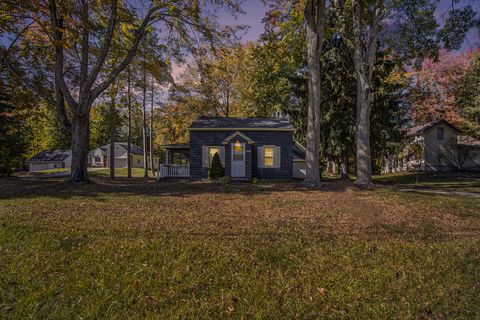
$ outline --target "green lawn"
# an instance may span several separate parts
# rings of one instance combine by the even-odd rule
[[[89,171],[89,175],[93,177],[109,177],[110,173],[110,169],[108,168],[103,168],[101,169],[90,169]],[[132,168],[132,177],[144,177],[144,169],[142,168]],[[116,168],[115,171],[115,176],[118,177],[127,177],[127,168]],[[152,173],[153,172],[149,170],[149,177],[153,177]]]
[[[32,172],[33,175],[46,175],[58,173],[65,173],[70,172],[70,169],[68,168],[57,168],[53,169],[41,170]]]
[[[411,186],[441,189],[452,189],[476,192],[480,192],[480,173],[439,173],[435,174],[421,173],[418,174],[414,173],[401,173],[397,174],[394,174],[375,176],[374,181],[381,184]]]
[[[142,179],[110,181],[99,177],[91,184],[76,186],[66,184],[60,179],[0,179],[0,314],[2,318],[75,319],[95,318],[222,319],[476,319],[480,317],[480,199],[400,193],[387,189],[360,191],[345,183],[330,182],[320,191],[305,190],[295,183],[225,185],[221,184],[157,182]]]
[[[110,168],[89,168],[89,175],[93,177],[109,177],[110,173]],[[48,175],[58,173],[67,173],[71,172],[69,168],[61,168],[57,169],[53,169],[37,171],[34,172],[33,175]],[[144,168],[132,168],[132,177],[144,177]],[[115,173],[116,177],[127,177],[127,168],[116,168]],[[153,177],[152,173],[149,169],[149,177]]]

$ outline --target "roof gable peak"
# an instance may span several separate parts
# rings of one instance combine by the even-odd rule
[[[253,144],[254,142],[253,140],[241,132],[239,131],[237,131],[235,132],[224,140],[223,143],[223,144],[227,144],[234,138],[238,136],[242,138],[247,141],[248,144]]]

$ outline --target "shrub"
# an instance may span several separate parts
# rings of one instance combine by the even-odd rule
[[[230,178],[227,176],[225,176],[218,179],[219,184],[220,183],[227,184],[230,182]]]
[[[221,161],[219,156],[218,153],[215,153],[214,157],[213,157],[211,165],[208,172],[208,178],[211,180],[216,180],[223,177],[224,175],[224,170],[221,164]]]

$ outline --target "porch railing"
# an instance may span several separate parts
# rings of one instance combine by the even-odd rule
[[[189,165],[181,165],[165,164],[161,164],[160,167],[160,178],[167,177],[180,177],[178,178],[184,177],[188,177],[190,176],[189,171]]]

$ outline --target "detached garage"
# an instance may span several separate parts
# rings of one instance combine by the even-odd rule
[[[71,168],[71,150],[46,150],[39,153],[30,159],[29,164],[29,171],[31,172],[47,170],[61,168]]]

